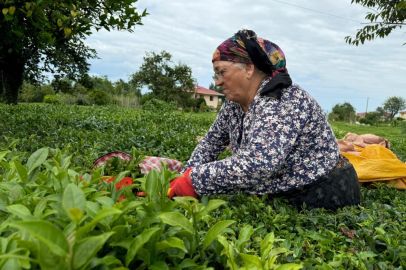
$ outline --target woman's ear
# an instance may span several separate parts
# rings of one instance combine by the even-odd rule
[[[246,75],[247,79],[251,79],[253,75],[255,70],[255,66],[251,63],[250,64],[246,64]]]

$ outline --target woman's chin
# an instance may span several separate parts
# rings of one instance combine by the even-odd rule
[[[229,95],[231,94],[223,91],[223,93],[228,100],[233,101],[232,98],[233,98],[232,95]]]

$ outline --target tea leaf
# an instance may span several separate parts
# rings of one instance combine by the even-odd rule
[[[129,172],[130,171],[122,171],[124,172],[120,172],[118,176],[115,178],[113,182],[114,182],[114,184],[120,183]]]
[[[67,241],[61,230],[56,227],[47,221],[41,221],[32,220],[13,223],[9,226],[17,228],[30,234],[41,242],[49,247],[50,252],[56,255],[63,257],[67,257],[69,248]]]
[[[13,205],[7,206],[7,211],[23,219],[31,219],[33,218],[31,213],[29,209],[25,206],[20,204],[17,204]]]
[[[157,253],[162,250],[170,247],[182,249],[185,253],[187,253],[187,250],[185,246],[183,241],[180,239],[175,237],[171,237],[166,240],[159,242],[156,245],[156,251]]]
[[[169,264],[167,264],[163,261],[160,261],[156,262],[152,265],[149,266],[149,269],[154,270],[168,270],[170,269],[168,265]]]
[[[237,221],[229,220],[225,220],[217,223],[211,228],[207,231],[203,244],[202,250],[204,251],[211,242],[225,229],[236,222]]]
[[[134,258],[138,251],[145,243],[149,241],[149,240],[153,234],[160,230],[160,228],[152,228],[145,230],[133,240],[129,249],[127,252],[126,259],[126,265],[127,267]]]
[[[255,270],[261,270],[263,269],[261,259],[256,255],[250,255],[242,253],[239,254],[239,255],[243,261],[246,269]]]
[[[199,212],[197,213],[196,218],[199,222],[203,216],[208,214],[209,212],[214,210],[218,208],[222,205],[226,203],[224,200],[223,200],[213,199],[215,200],[210,200],[206,206]]]
[[[21,264],[19,259],[15,258],[9,258],[4,265],[2,269],[21,269]],[[4,12],[4,9],[3,10]]]
[[[151,200],[153,197],[157,192],[159,177],[159,173],[157,170],[153,169],[148,173],[145,184],[145,190],[147,194],[147,197]]]
[[[26,183],[28,178],[28,174],[27,170],[21,163],[16,160],[15,159],[14,164],[15,166],[17,171],[20,178],[23,183]]]
[[[64,209],[69,216],[72,220],[73,221],[78,221],[77,218],[78,218],[78,214],[77,210],[79,210],[82,214],[85,210],[86,206],[86,200],[85,196],[83,192],[79,187],[74,184],[69,184],[65,189],[63,194],[62,205]],[[73,209],[78,209],[73,212],[71,210]]]
[[[102,206],[109,207],[113,207],[114,203],[114,201],[109,197],[103,197],[105,196],[96,198],[96,201],[100,203]]]
[[[263,259],[267,259],[269,255],[269,253],[273,247],[274,242],[275,238],[274,236],[274,232],[270,232],[261,242],[260,247],[260,254]]]
[[[91,230],[97,223],[106,218],[112,216],[118,215],[122,213],[123,212],[119,210],[114,208],[108,208],[104,209],[101,209],[94,218],[93,220],[80,228],[78,230],[76,234],[77,239],[81,239],[79,238],[85,233]]]
[[[0,152],[0,161],[2,161],[5,156],[9,153],[11,152],[9,151],[4,151]]]
[[[39,248],[38,255],[40,267],[43,270],[53,270],[55,269],[68,270],[67,260],[66,257],[57,255],[53,253],[51,248],[42,242],[39,242]]]
[[[159,218],[165,223],[173,226],[177,226],[182,228],[186,231],[192,234],[194,233],[194,229],[192,225],[189,221],[189,220],[185,218],[182,214],[174,212],[167,212],[169,213],[165,213],[158,215],[158,219]]]
[[[236,247],[239,252],[242,252],[245,244],[250,240],[250,238],[254,231],[252,226],[250,225],[246,225],[240,232],[238,239],[236,243]]]
[[[196,262],[189,258],[187,258],[183,260],[179,265],[180,268],[182,269],[191,267],[195,267],[195,269],[198,265],[197,266]]]
[[[141,201],[132,201],[126,205],[122,210],[125,214],[128,211],[138,207],[139,206],[145,203]]]
[[[103,265],[118,265],[122,266],[122,262],[118,259],[113,256],[106,256],[102,258],[93,258],[89,266],[89,268],[96,268],[96,266]],[[114,269],[118,269],[120,268],[116,268]]]
[[[288,263],[283,265],[282,265],[276,268],[276,270],[298,270],[303,268],[304,267],[298,264]]]
[[[108,232],[110,233],[105,233],[98,236],[94,236],[85,238],[76,243],[73,248],[73,269],[79,269],[85,267],[89,264],[91,260],[102,247],[111,235],[116,232]]]
[[[27,163],[28,174],[29,174],[36,168],[42,165],[46,160],[48,156],[48,151],[49,153],[48,147],[46,147],[38,150],[31,155],[28,160]]]
[[[118,240],[111,243],[110,245],[113,246],[119,246],[124,248],[128,250],[129,248],[130,250],[131,243],[132,243],[134,239],[132,238],[127,238],[119,240]]]

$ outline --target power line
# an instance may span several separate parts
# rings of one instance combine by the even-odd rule
[[[350,19],[343,17],[328,13],[312,9],[296,5],[280,1],[276,0],[273,0],[273,1],[287,5],[292,6],[303,9],[311,11],[325,15],[337,18],[354,22],[361,24],[365,24],[362,22],[361,22]],[[406,32],[404,32],[394,29],[391,30],[395,32],[400,32],[404,34],[406,34]],[[369,8],[370,9],[374,11],[373,9]]]
[[[303,9],[315,12],[329,16],[335,17],[337,18],[346,20],[354,22],[361,23],[361,22],[350,19],[343,17],[327,13],[323,12],[308,8],[292,4],[291,4],[284,2],[276,0],[273,0],[273,1],[287,5],[288,5]]]

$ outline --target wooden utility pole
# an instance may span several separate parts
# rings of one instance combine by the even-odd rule
[[[368,111],[368,107],[369,97],[367,97],[366,111],[365,115],[366,115]]]

